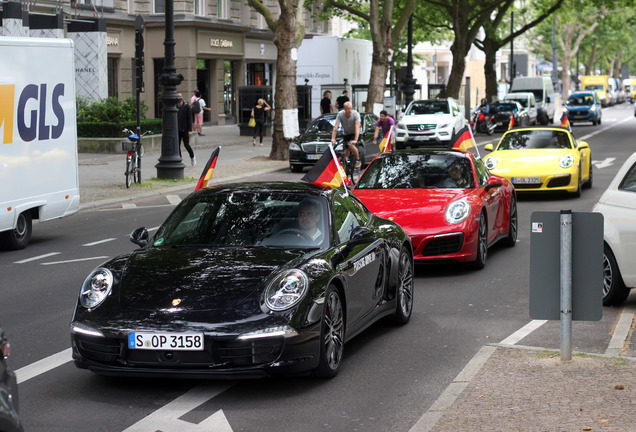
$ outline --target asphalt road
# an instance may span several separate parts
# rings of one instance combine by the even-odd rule
[[[27,432],[115,431],[265,431],[408,431],[484,344],[513,339],[517,344],[559,349],[559,322],[547,322],[522,337],[517,332],[532,321],[528,311],[530,220],[533,211],[590,211],[628,154],[634,151],[633,137],[636,127],[632,105],[625,104],[604,110],[602,126],[574,125],[574,135],[589,142],[595,163],[594,186],[577,199],[561,196],[519,197],[519,239],[515,248],[493,247],[484,270],[476,271],[454,265],[416,267],[414,314],[409,324],[401,328],[381,321],[345,346],[345,359],[338,377],[325,381],[304,377],[242,381],[218,381],[103,378],[75,368],[70,359],[69,323],[77,294],[86,275],[103,260],[137,247],[128,241],[128,235],[136,226],[157,227],[185,193],[151,198],[84,211],[72,217],[35,226],[32,243],[26,250],[0,253],[1,321],[12,342],[11,368],[18,370],[21,413]],[[601,322],[574,322],[572,341],[574,350],[605,353],[619,310],[605,307]],[[284,170],[255,179],[295,180],[303,176]],[[488,140],[495,142],[499,134],[492,137],[476,136],[481,153]],[[627,302],[636,304],[636,293]]]

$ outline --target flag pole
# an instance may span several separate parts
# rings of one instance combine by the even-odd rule
[[[345,190],[346,196],[348,196],[348,189],[345,183],[345,180],[343,176],[343,169],[337,157],[336,156],[335,152],[331,143],[329,143],[329,149],[333,158],[336,163],[338,167],[338,172],[341,178],[342,184],[343,185]]]

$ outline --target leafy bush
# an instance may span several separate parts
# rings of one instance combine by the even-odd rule
[[[116,98],[111,97],[100,101],[96,101],[80,96],[76,98],[77,120],[78,137],[118,137],[122,136],[122,129],[125,128],[135,131],[137,114],[136,99],[132,96],[128,96],[123,102]],[[162,129],[162,119],[144,119],[148,108],[144,101],[140,101],[140,109],[141,127],[142,131],[151,130],[155,133],[161,133]]]

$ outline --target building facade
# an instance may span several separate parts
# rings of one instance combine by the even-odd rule
[[[238,87],[248,85],[275,86],[277,50],[273,42],[273,33],[268,28],[263,17],[242,0],[174,0],[175,67],[184,78],[177,90],[188,100],[198,88],[211,111],[204,111],[204,121],[213,124],[235,124],[238,116]],[[72,23],[97,22],[98,32],[103,26],[106,56],[103,60],[98,56],[96,63],[105,63],[104,84],[97,83],[104,88],[102,97],[115,97],[121,99],[135,95],[135,21],[140,15],[144,22],[144,51],[145,55],[144,88],[141,98],[149,108],[147,118],[161,118],[160,98],[162,90],[159,79],[164,65],[165,13],[165,0],[80,0],[76,2],[37,1],[22,5],[24,25],[28,27],[28,15],[47,14],[62,15],[67,26],[65,37],[71,37],[68,28]],[[311,36],[328,34],[331,30],[331,21],[315,21],[306,11],[305,16],[306,35]],[[277,15],[278,3],[274,0],[264,0],[264,4]],[[8,10],[7,3],[0,3],[0,7]],[[85,40],[82,35],[76,42]]]

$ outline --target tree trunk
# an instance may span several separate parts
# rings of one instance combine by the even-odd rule
[[[296,74],[297,68],[296,60],[292,59],[292,49],[296,49],[296,8],[290,4],[288,10],[281,10],[273,40],[277,48],[277,65],[274,108],[273,141],[269,158],[275,160],[288,160],[288,150],[291,139],[285,138],[283,130],[283,109],[292,109],[297,108]]]
[[[495,69],[496,65],[496,54],[498,50],[497,44],[490,38],[486,37],[483,42],[485,57],[484,71],[486,83],[486,97],[490,103],[496,100],[498,92],[497,74]]]
[[[459,100],[459,95],[465,69],[465,57],[467,53],[466,43],[463,39],[463,35],[456,31],[455,34],[455,40],[451,46],[450,49],[453,55],[453,60],[450,74],[447,85],[447,96],[454,98]]]
[[[372,65],[365,110],[368,113],[373,112],[373,107],[374,103],[384,103],[384,94],[389,65],[388,58],[388,53],[383,49],[381,50],[374,50],[372,57]]]
[[[564,54],[562,68],[562,101],[567,101],[569,94],[571,79],[570,72],[571,62],[572,56]]]

